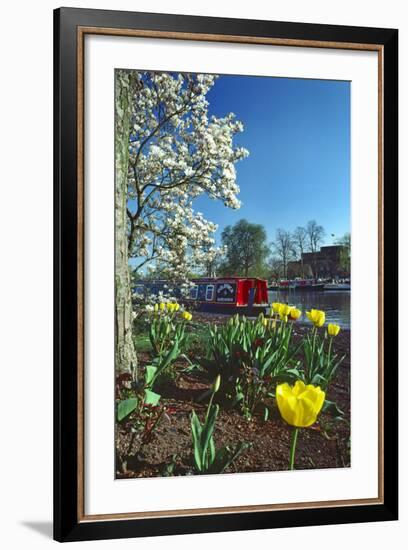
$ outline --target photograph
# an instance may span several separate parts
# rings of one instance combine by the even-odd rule
[[[350,347],[352,278],[351,183],[351,81],[230,74],[210,74],[141,70],[136,67],[114,69],[114,122],[115,192],[114,207],[115,233],[115,393],[114,397],[115,431],[115,479],[351,468],[351,358]]]

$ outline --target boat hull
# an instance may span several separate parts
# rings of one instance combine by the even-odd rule
[[[194,309],[199,312],[203,312],[220,314],[227,315],[233,315],[238,314],[252,317],[256,317],[262,313],[265,314],[269,306],[267,304],[263,305],[243,306],[238,306],[234,304],[230,305],[221,304],[217,303],[200,303],[195,305]]]
[[[289,291],[293,292],[296,291],[302,292],[315,291],[319,291],[324,290],[325,285],[322,282],[321,284],[307,285],[292,285],[273,287],[268,287],[269,292],[270,291]]]
[[[300,286],[302,285],[297,286],[296,285],[294,290],[299,291],[319,291],[324,289],[324,285],[323,283],[321,284],[308,285]]]
[[[325,285],[324,288],[325,291],[337,291],[335,292],[342,291],[350,291],[351,289],[351,285],[343,284],[339,284],[341,285]]]

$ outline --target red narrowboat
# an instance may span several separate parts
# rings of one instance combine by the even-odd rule
[[[259,278],[231,277],[225,278],[197,278],[191,280],[192,286],[186,299],[182,291],[182,283],[172,283],[166,280],[136,281],[134,285],[133,290],[135,296],[152,295],[156,296],[169,294],[180,301],[190,305],[194,310],[230,314],[238,313],[249,316],[257,316],[261,313],[266,313],[268,306],[268,294],[267,281]]]
[[[267,281],[259,278],[229,277],[224,278],[207,278],[193,279],[194,286],[190,292],[189,300],[196,305],[196,310],[230,314],[238,313],[250,316],[256,316],[261,313],[265,313],[268,307],[268,296]]]

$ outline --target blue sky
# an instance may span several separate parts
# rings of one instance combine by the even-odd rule
[[[210,115],[223,116],[232,111],[244,124],[244,132],[236,136],[236,143],[246,147],[250,153],[249,157],[237,163],[237,180],[241,189],[239,197],[243,204],[238,211],[227,208],[219,201],[201,197],[195,201],[195,209],[220,226],[216,236],[219,243],[222,229],[242,218],[265,225],[269,241],[273,241],[277,227],[292,230],[299,225],[306,225],[308,220],[314,219],[326,229],[326,245],[350,230],[350,82],[242,76],[221,76],[207,95]]]

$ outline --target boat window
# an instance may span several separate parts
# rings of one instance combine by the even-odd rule
[[[196,300],[198,295],[198,286],[194,286],[190,291],[190,297],[192,300]]]
[[[206,292],[206,301],[213,301],[214,295],[214,285],[207,285]]]

